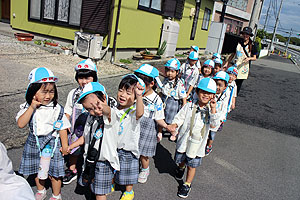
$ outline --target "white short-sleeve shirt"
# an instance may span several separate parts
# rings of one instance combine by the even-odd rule
[[[152,114],[152,119],[157,120],[165,119],[163,105],[163,103],[161,99],[158,94],[154,91],[149,95],[143,97],[144,107],[144,113],[143,117],[148,117],[149,119],[151,112]]]
[[[174,85],[175,80],[170,80],[167,78],[165,78],[163,82],[162,92],[165,96],[172,97],[177,100],[182,99],[188,97],[186,96],[186,92],[184,86],[184,85],[181,79],[178,79],[177,83],[175,87],[173,87]]]
[[[192,115],[192,111],[195,104],[191,102],[186,103],[177,114],[172,122],[172,124],[177,124],[178,126],[178,132],[179,132],[176,145],[176,150],[181,153],[185,153],[187,149],[188,141],[188,139],[190,135],[190,126]],[[216,116],[216,114],[210,114],[207,108],[200,108],[197,104],[197,111],[195,115],[195,119],[192,131],[192,134],[201,134],[201,131],[204,126],[204,122],[206,123],[205,132],[204,136],[201,138],[200,142],[201,144],[198,150],[197,156],[200,157],[204,157],[205,155],[205,150],[207,142],[210,126],[211,125],[216,125],[217,121]],[[206,118],[206,116],[208,113],[210,117]],[[206,119],[210,119],[207,122]]]
[[[198,79],[199,74],[199,70],[198,69],[195,65],[191,66],[190,67],[189,63],[183,63],[185,64],[181,65],[181,70],[180,70],[182,74],[181,77],[183,79],[186,92],[187,92],[190,86],[191,85],[195,85]]]
[[[71,116],[73,112],[73,109],[74,107],[79,110],[83,110],[83,108],[82,104],[76,103],[78,102],[72,102],[74,101],[73,97],[74,99],[74,92],[77,90],[79,90],[79,88],[74,88],[76,89],[72,89],[69,93],[67,97],[67,100],[64,108],[64,112],[69,115]]]
[[[33,114],[34,124],[32,124],[36,127],[32,130],[34,130],[34,134],[38,136],[43,136],[48,135],[52,130],[53,132],[53,125],[58,118],[62,106],[58,104],[54,107],[53,101],[46,106],[41,106],[35,110],[35,113]],[[17,122],[19,118],[29,107],[28,103],[24,103],[20,105],[20,110],[17,114],[16,119]],[[67,129],[71,127],[71,125],[69,121],[66,117],[67,116],[63,115],[62,120],[63,124],[61,128],[59,129],[62,130]],[[56,136],[57,132],[55,131],[52,136]]]

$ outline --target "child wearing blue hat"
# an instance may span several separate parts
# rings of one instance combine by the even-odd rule
[[[187,96],[189,99],[189,95],[190,95],[193,88],[194,87],[190,88],[190,85],[195,85],[198,79],[199,73],[199,71],[196,65],[196,64],[198,60],[198,53],[194,52],[191,52],[188,57],[187,62],[182,65],[180,69],[181,73],[181,79],[183,80],[186,92],[187,92]]]
[[[84,86],[81,94],[76,103],[81,104],[88,112],[86,121],[84,125],[84,130],[83,135],[69,146],[68,152],[81,145],[84,145],[84,164],[83,171],[79,180],[79,184],[83,186],[90,186],[92,192],[96,194],[96,199],[106,199],[106,194],[111,193],[111,185],[114,175],[115,170],[120,170],[120,164],[117,149],[118,141],[120,136],[117,131],[114,131],[113,126],[115,126],[112,120],[113,117],[110,105],[108,105],[108,97],[104,88],[99,82],[90,82]]]
[[[69,137],[69,145],[76,141],[76,140],[82,136],[84,124],[84,119],[80,125],[79,122],[81,121],[79,120],[75,123],[77,119],[82,113],[87,111],[83,109],[82,104],[76,103],[85,85],[91,82],[96,82],[98,78],[97,77],[97,68],[91,59],[87,59],[80,62],[75,66],[75,79],[78,83],[78,87],[74,89],[69,92],[65,106],[65,114],[70,121],[71,125]],[[69,184],[77,178],[77,173],[76,164],[79,156],[82,152],[80,147],[78,146],[71,151],[68,157],[69,158],[68,163],[68,168],[65,172],[66,174],[63,180],[63,184]],[[75,126],[76,123],[76,128]]]
[[[197,53],[198,55],[199,53],[199,47],[197,46],[193,46],[195,45],[191,46],[190,51],[191,53],[193,51]],[[198,61],[197,60],[196,65],[200,72],[201,66],[199,58]]]
[[[235,109],[237,94],[237,86],[235,81],[237,78],[238,74],[238,70],[236,66],[236,64],[234,64],[234,65],[228,68],[226,72],[228,73],[230,78],[229,81],[228,86],[228,90],[226,90],[228,97],[229,95],[228,109],[227,113],[231,112],[231,110]]]
[[[217,59],[215,58],[221,59],[221,55],[218,53],[214,53],[212,56],[212,60]]]
[[[170,125],[172,121],[179,110],[181,105],[184,106],[186,103],[186,99],[187,97],[183,82],[182,81],[179,77],[180,63],[178,59],[174,58],[168,61],[165,65],[165,69],[166,77],[163,82],[162,92],[162,96],[163,105],[165,116],[165,122]],[[162,138],[162,130],[159,126],[158,140],[159,142]],[[177,138],[172,135],[170,138],[173,141]]]
[[[212,145],[215,138],[216,132],[221,130],[223,124],[226,119],[227,113],[228,97],[226,92],[229,79],[229,75],[225,72],[223,71],[219,71],[213,78],[216,82],[217,87],[215,99],[216,103],[216,111],[218,120],[218,124],[213,128],[210,128],[210,130],[207,142],[205,154],[206,153],[207,156],[212,150]]]
[[[220,58],[216,58],[213,60],[215,63],[215,64],[213,72],[214,76],[216,74],[221,70],[222,70],[222,66],[223,62]]]
[[[200,166],[202,159],[205,155],[205,149],[209,132],[210,126],[216,126],[217,122],[216,107],[216,103],[214,99],[214,96],[216,92],[216,84],[214,80],[210,78],[203,78],[200,82],[196,89],[196,92],[198,96],[198,100],[193,102],[188,102],[178,113],[175,117],[172,123],[172,127],[178,129],[179,133],[176,145],[175,161],[178,165],[175,176],[176,180],[182,180],[187,165],[187,174],[185,183],[179,187],[177,195],[182,198],[187,198],[191,189],[191,184],[195,175],[196,171],[196,167]]]
[[[64,110],[62,106],[57,103],[58,94],[55,84],[58,80],[50,70],[44,67],[32,69],[29,75],[30,82],[26,92],[26,103],[20,105],[21,110],[17,114],[16,119],[17,123],[20,128],[24,128],[28,123],[30,130],[30,132],[25,144],[20,166],[19,173],[25,175],[37,175],[35,181],[37,188],[37,192],[35,195],[35,199],[45,199],[47,195],[46,193],[45,184],[47,178],[50,177],[52,185],[52,200],[61,199],[61,178],[65,175],[63,153],[67,155],[68,144],[67,129],[71,127],[70,123],[64,114]],[[46,158],[45,159],[46,153],[50,163],[45,162]],[[62,154],[60,151],[61,146],[62,147]]]
[[[145,92],[143,95],[144,110],[144,114],[141,120],[140,125],[141,127],[140,132],[139,147],[140,159],[142,168],[138,178],[138,182],[142,183],[146,182],[150,172],[149,165],[149,158],[154,156],[156,151],[157,141],[157,135],[156,124],[161,127],[166,129],[171,132],[174,131],[169,129],[170,126],[166,124],[164,114],[163,103],[161,99],[154,89],[155,85],[158,85],[161,89],[162,85],[159,78],[159,71],[154,67],[148,64],[143,64],[134,73],[145,82]]]
[[[199,74],[199,75],[196,82],[191,82],[189,86],[189,91],[188,89],[187,95],[192,95],[192,99],[197,99],[197,93],[196,95],[193,91],[194,88],[196,88],[202,79],[210,77],[208,78],[211,78],[212,77],[215,65],[215,62],[212,60],[209,59],[204,62],[202,67],[201,68],[201,74]]]

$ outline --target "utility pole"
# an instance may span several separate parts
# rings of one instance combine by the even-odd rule
[[[225,16],[226,12],[226,8],[227,6],[228,0],[222,0],[223,4],[222,10],[220,18],[220,22],[222,22],[223,24]]]
[[[251,27],[253,31],[255,29],[258,19],[258,12],[260,8],[260,5],[258,5],[262,2],[259,0],[255,0],[253,6],[251,15],[249,23],[249,27]]]
[[[287,54],[288,47],[292,33],[292,27],[291,29],[288,40],[286,45],[285,52],[287,56]]]
[[[264,32],[266,27],[269,14],[269,12],[271,4],[271,0],[270,1],[269,6],[267,12],[264,25],[263,30]]]
[[[273,46],[274,40],[276,33],[277,28],[279,21],[280,13],[282,8],[283,0],[281,0],[280,6],[276,19],[275,27],[274,27],[271,43],[269,49],[269,53],[267,54],[270,54],[270,52]]]

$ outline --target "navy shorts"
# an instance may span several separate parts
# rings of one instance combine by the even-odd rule
[[[208,137],[209,140],[214,140],[215,138],[216,132],[214,131],[210,131]]]

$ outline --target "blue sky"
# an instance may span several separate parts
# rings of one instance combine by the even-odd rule
[[[288,31],[292,28],[295,30],[293,36],[296,37],[295,33],[300,33],[300,1],[298,0],[283,0],[283,4],[280,16],[280,24],[278,25],[278,29],[277,33],[287,36],[288,34],[284,32],[290,32]],[[279,9],[281,0],[266,0],[264,2],[263,9],[261,14],[260,23],[260,28],[262,28],[265,22],[266,14],[267,14],[267,10],[271,1],[271,7],[269,13],[268,29],[266,30],[269,32],[273,32],[273,28],[275,24],[275,20]],[[277,3],[277,10],[276,7],[276,1]],[[284,29],[289,29],[287,30],[282,30]]]

